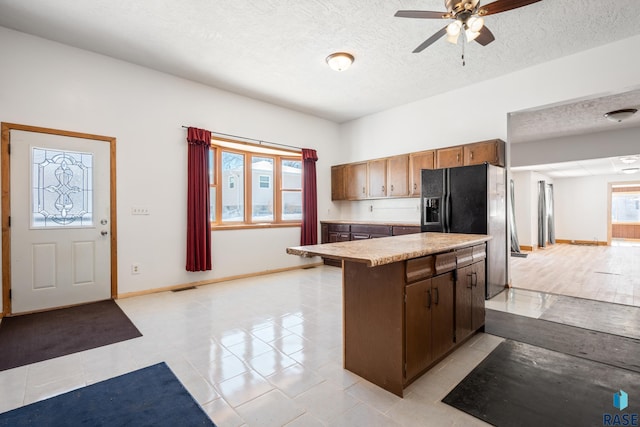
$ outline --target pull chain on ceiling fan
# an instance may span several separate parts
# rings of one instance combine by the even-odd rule
[[[407,10],[396,11],[395,17],[426,19],[453,19],[453,21],[430,37],[412,51],[417,54],[445,35],[449,42],[456,44],[462,32],[468,42],[475,41],[484,46],[495,40],[494,34],[484,25],[484,16],[495,14],[533,4],[542,0],[498,0],[484,6],[480,6],[480,0],[445,0],[445,6],[448,12],[442,12]]]

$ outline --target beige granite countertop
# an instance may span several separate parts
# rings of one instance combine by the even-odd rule
[[[367,263],[370,267],[387,264],[437,253],[446,252],[450,250],[479,244],[490,240],[492,236],[477,234],[439,233],[425,232],[421,233],[361,240],[292,247],[286,249],[287,253],[306,257],[319,256],[335,259]]]

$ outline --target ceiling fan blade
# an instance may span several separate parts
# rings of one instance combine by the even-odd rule
[[[474,40],[483,46],[485,46],[495,40],[495,38],[491,31],[485,26],[484,25],[480,31],[480,35]]]
[[[422,51],[429,46],[446,34],[446,28],[448,27],[445,27],[440,30],[434,34],[413,50],[413,53],[418,53]]]
[[[442,19],[448,13],[446,12],[420,11],[412,10],[401,10],[396,12],[395,17],[411,18],[426,19]]]
[[[484,12],[479,13],[484,16],[498,13],[522,7],[541,1],[542,0],[498,0],[493,2],[486,5],[481,6],[480,10]]]

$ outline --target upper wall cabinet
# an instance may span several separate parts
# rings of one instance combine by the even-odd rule
[[[464,158],[464,165],[470,165],[485,163],[485,162],[499,166],[504,166],[505,162],[505,142],[497,139],[495,140],[484,141],[463,146]]]
[[[387,193],[386,191],[387,179],[387,159],[380,159],[376,160],[372,160],[368,162],[368,170],[369,198],[377,198],[386,197]]]
[[[344,180],[345,165],[331,166],[331,200],[343,200],[346,198],[345,191],[345,178]]]
[[[463,148],[461,145],[456,147],[452,147],[440,149],[436,150],[436,168],[444,168],[455,167],[464,165]]]
[[[346,198],[350,200],[367,199],[367,170],[368,166],[366,162],[359,163],[347,164],[345,167],[345,175],[344,173]]]
[[[421,193],[421,169],[443,168],[477,164],[485,162],[504,167],[505,159],[505,142],[498,139],[464,145],[424,151],[390,157],[343,165],[332,166],[332,200],[355,200],[394,197],[419,197]]]
[[[433,169],[435,166],[435,150],[430,150],[428,151],[418,152],[410,154],[409,166],[410,184],[410,196],[421,196],[421,169]]]
[[[392,157],[387,160],[388,175],[389,179],[387,187],[387,195],[391,197],[404,197],[409,195],[409,155],[401,155]]]

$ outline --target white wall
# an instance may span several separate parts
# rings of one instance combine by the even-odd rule
[[[330,165],[339,162],[335,154],[340,152],[338,124],[205,86],[99,55],[41,39],[0,27],[0,121],[117,137],[118,293],[125,293],[299,265],[310,262],[285,253],[285,247],[299,244],[299,228],[287,228],[213,232],[213,272],[191,273],[185,271],[187,150],[185,125],[316,149],[318,153],[318,195],[320,212],[326,211],[330,205]],[[149,208],[150,216],[131,216],[132,206]],[[130,274],[131,263],[140,263],[142,274],[134,276]]]
[[[640,176],[626,175],[605,175],[574,178],[555,178],[554,183],[554,195],[556,222],[556,239],[607,242],[608,209],[608,191],[609,183],[632,182],[640,182]]]

